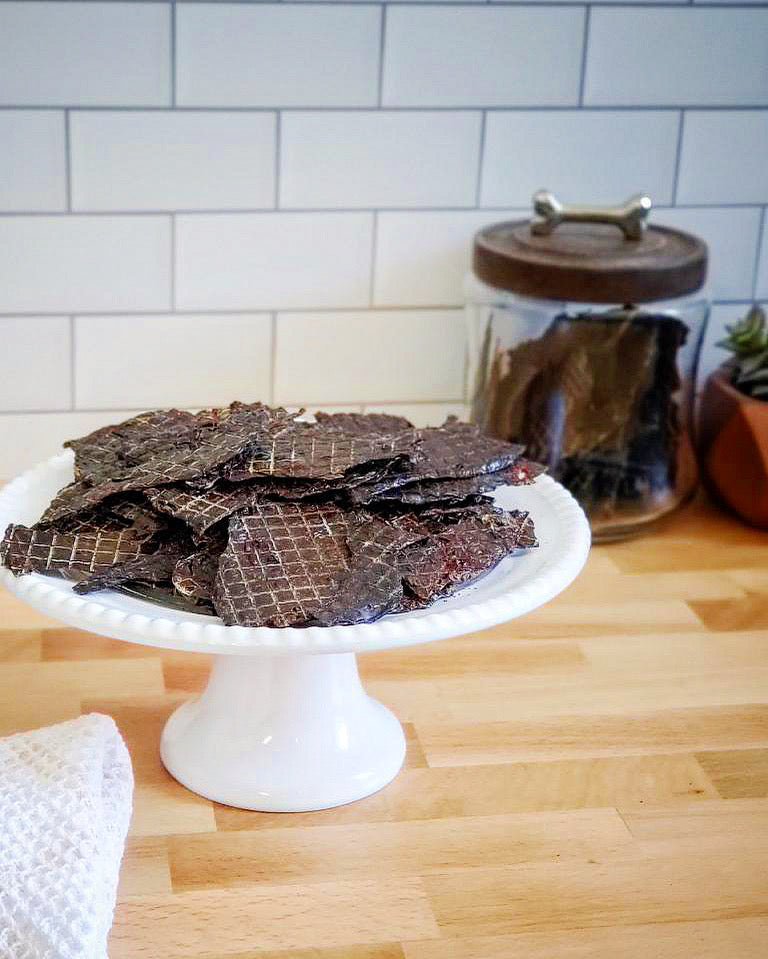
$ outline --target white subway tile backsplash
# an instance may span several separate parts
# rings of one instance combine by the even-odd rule
[[[168,4],[113,2],[2,2],[0,6],[0,103],[16,105],[162,105],[170,103],[170,17]]]
[[[86,312],[110,310],[164,310],[170,306],[170,220],[164,216],[13,216],[0,219],[0,312]]]
[[[254,401],[269,398],[271,373],[271,317],[267,314],[232,315],[196,315],[92,316],[76,318],[76,408],[123,408],[133,406],[191,406],[224,405],[235,399]]]
[[[60,111],[35,110],[31,111],[0,111],[0,211],[59,211],[66,209],[65,148],[65,132],[64,113]]]
[[[8,410],[69,409],[71,397],[70,364],[70,319],[64,316],[48,316],[40,317],[25,316],[21,317],[0,317],[0,344],[5,360],[0,378],[0,410]]]
[[[379,409],[408,416],[419,425],[441,422],[450,412],[463,416],[464,321],[461,308],[474,231],[488,223],[529,216],[532,192],[546,186],[569,203],[615,203],[642,189],[655,200],[654,220],[698,233],[710,244],[710,295],[718,299],[704,349],[701,374],[720,362],[723,325],[744,315],[752,296],[768,301],[768,54],[768,4],[739,0],[593,0],[353,2],[173,2],[133,0],[0,0],[0,352],[6,360],[0,383],[0,477],[30,466],[66,439],[157,404],[192,407],[257,398],[338,409]]]
[[[384,413],[396,416],[402,416],[409,420],[417,427],[441,426],[450,415],[466,421],[468,414],[468,409],[464,403],[422,403],[420,404],[380,404],[366,405],[363,411],[367,413]]]
[[[529,215],[529,211],[490,210],[422,212],[380,212],[377,217],[376,257],[374,267],[374,306],[415,306],[458,305],[463,302],[462,281],[470,267],[474,232],[484,226],[500,220],[521,218]]]
[[[622,7],[594,8],[591,15],[586,71],[584,103],[588,105],[768,105],[768,9],[640,8]]]
[[[768,215],[764,214],[762,235],[758,252],[758,259],[755,296],[760,299],[764,299],[768,300]]]
[[[70,118],[72,161],[72,203],[75,210],[229,209],[268,207],[274,206],[275,156],[275,115],[271,113],[172,111],[134,112],[75,111]]]
[[[768,111],[749,110],[745,111],[690,111],[686,113],[684,126],[677,198],[679,203],[749,203],[768,202]]]
[[[9,479],[60,452],[64,442],[110,424],[120,422],[140,410],[122,410],[124,411],[92,412],[31,413],[27,414],[0,413],[0,481]]]
[[[530,206],[532,193],[543,187],[552,190],[566,203],[618,203],[636,192],[647,192],[656,202],[665,203],[672,201],[679,116],[676,111],[504,111],[487,114],[485,148],[482,174],[481,203],[486,206],[505,205]]]
[[[177,5],[177,83],[179,104],[189,106],[366,106],[376,104],[381,14],[376,6],[260,4],[181,4]]]
[[[386,106],[461,106],[568,105],[577,103],[582,53],[584,10],[580,7],[557,7],[389,6],[387,17],[382,103]]]
[[[706,242],[709,248],[709,273],[707,283],[707,291],[711,299],[744,299],[751,296],[752,283],[760,216],[757,208],[670,208],[652,211],[652,220],[659,224],[671,226],[696,234]]]
[[[278,314],[275,378],[275,401],[279,403],[323,403],[343,400],[370,403],[407,400],[448,401],[462,397],[465,344],[463,310],[424,310]]]
[[[176,307],[183,309],[242,309],[356,307],[367,305],[371,272],[372,215],[368,213],[289,213],[259,214],[183,215],[177,216],[176,239]]]
[[[302,207],[467,206],[474,205],[480,139],[481,117],[477,112],[345,112],[287,112],[282,117],[281,140],[280,205],[284,207]]]

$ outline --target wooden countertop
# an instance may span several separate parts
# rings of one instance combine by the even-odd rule
[[[407,767],[390,787],[362,802],[316,814],[257,814],[215,805],[185,790],[165,773],[156,751],[162,723],[175,704],[203,686],[208,665],[203,655],[165,654],[55,625],[2,592],[0,596],[0,733],[11,733],[97,710],[114,715],[129,746],[136,774],[135,810],[111,944],[111,959],[537,959],[745,959],[767,955],[768,926],[768,535],[749,529],[698,501],[646,539],[594,548],[586,572],[564,595],[532,615],[470,637],[360,657],[368,689],[396,710],[410,735]]]

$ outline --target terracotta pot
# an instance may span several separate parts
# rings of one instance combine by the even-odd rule
[[[768,402],[747,396],[734,387],[731,381],[733,369],[726,364],[713,373],[707,381],[701,404],[699,423],[699,449],[702,472],[711,491],[742,518],[753,525],[768,529]]]

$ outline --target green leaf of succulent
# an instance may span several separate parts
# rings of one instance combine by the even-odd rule
[[[768,382],[768,368],[757,370],[747,375],[739,375],[737,378],[737,383],[739,386]]]

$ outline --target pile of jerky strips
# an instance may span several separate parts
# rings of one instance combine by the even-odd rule
[[[216,612],[227,625],[279,627],[344,624],[371,621],[386,613],[422,608],[482,575],[513,550],[536,545],[532,521],[526,512],[498,510],[484,493],[500,485],[530,483],[542,468],[521,458],[521,447],[484,436],[472,426],[451,419],[440,428],[416,429],[404,418],[383,415],[317,414],[317,423],[298,422],[295,414],[258,404],[234,404],[194,414],[175,410],[152,411],[67,443],[75,452],[75,481],[60,491],[35,527],[10,525],[0,546],[0,561],[17,575],[33,571],[70,578],[80,593],[109,588],[144,589],[176,605],[180,597],[198,612]]]

